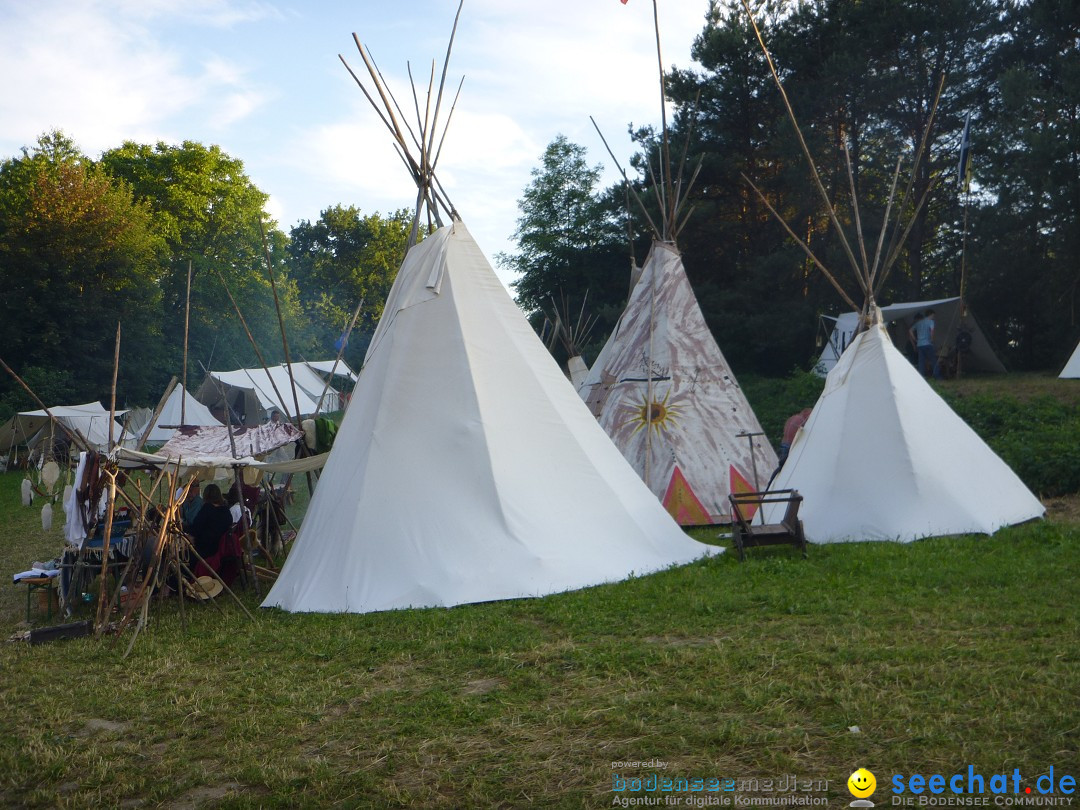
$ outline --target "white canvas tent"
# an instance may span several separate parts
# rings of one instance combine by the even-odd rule
[[[219,426],[223,425],[204,404],[200,402],[179,383],[172,390],[160,411],[157,419],[146,439],[146,444],[159,445],[169,441],[174,435],[178,427]],[[137,438],[141,438],[148,419],[139,424],[131,424],[129,430]]]
[[[304,361],[304,364],[324,376],[340,376],[354,383],[358,380],[356,372],[352,370],[344,360],[324,360],[322,361]]]
[[[305,361],[293,364],[293,369],[299,384],[311,393],[317,404],[322,397],[320,413],[328,413],[343,410],[347,404],[348,398],[337,386],[346,381],[356,384],[357,376],[342,359],[338,361],[328,360],[326,361]]]
[[[266,368],[240,369],[229,371],[210,371],[195,395],[196,399],[224,416],[230,408],[234,415],[234,420],[246,425],[257,425],[267,420],[275,409],[291,419],[297,414],[288,369],[283,364]],[[324,383],[313,371],[302,364],[293,364],[293,376],[296,383],[296,399],[301,417],[313,416],[318,411],[317,404]],[[322,411],[331,410],[325,406]]]
[[[881,307],[882,318],[895,345],[902,351],[908,344],[908,331],[916,314],[935,309],[935,326],[934,343],[937,356],[947,363],[955,366],[958,357],[961,372],[970,371],[1004,373],[1006,369],[998,357],[962,298],[953,297],[935,300],[895,304]],[[858,312],[847,312],[836,317],[822,316],[823,320],[832,324],[829,337],[815,370],[823,376],[832,369],[843,352],[855,337],[859,316]]]
[[[604,434],[511,299],[463,224],[455,221],[412,248],[397,277],[368,353],[358,386],[294,546],[265,604],[293,611],[360,612],[537,596],[608,582],[694,560],[717,549],[697,543],[682,533]]]
[[[733,490],[761,489],[778,462],[776,455],[705,321],[685,273],[680,254],[673,244],[655,241],[619,322],[579,389],[596,418],[640,476],[680,524],[691,525],[730,521],[728,495]],[[755,434],[752,454],[750,440],[738,434]]]
[[[109,450],[109,410],[102,407],[99,401],[73,406],[51,406],[48,410],[61,426],[51,425],[48,413],[44,410],[19,412],[0,428],[0,452],[9,452],[13,446],[24,445],[33,448],[53,437],[56,441],[64,438],[66,434],[75,433],[93,449],[104,451]],[[112,434],[114,442],[120,441],[123,433],[122,425],[114,421]],[[125,443],[132,443],[130,435],[124,434]],[[117,417],[127,412],[121,410],[116,412]]]
[[[419,189],[408,250],[368,349],[359,381],[293,548],[264,605],[302,612],[365,612],[541,596],[652,572],[722,550],[686,537],[604,434],[493,271],[435,179],[435,138],[446,64],[436,100],[428,96],[426,108],[436,114],[418,120],[419,132],[405,135],[382,79],[357,39],[369,75],[386,107],[384,119]],[[422,213],[439,228],[420,243],[417,239]],[[409,150],[419,144],[419,159]]]
[[[798,433],[774,488],[795,488],[805,497],[800,513],[808,541],[816,543],[862,540],[893,540],[908,542],[924,537],[965,533],[994,533],[998,528],[1042,516],[1045,508],[1012,471],[938,395],[891,342],[883,326],[877,325],[859,335],[827,376],[825,388],[803,429]]]
[[[1059,375],[1060,379],[1073,379],[1080,378],[1080,344],[1078,344]]]
[[[898,161],[876,244],[866,241],[849,154],[845,151],[857,243],[853,247],[839,221],[839,215],[800,133],[800,142],[816,188],[863,295],[863,328],[827,375],[824,390],[792,444],[787,460],[773,484],[776,489],[797,489],[804,499],[799,513],[808,541],[817,543],[863,540],[911,541],[923,537],[972,532],[986,532],[1041,516],[1045,509],[1007,465],[947,405],[889,339],[882,312],[874,303],[898,258],[912,219],[928,200],[932,183],[916,198],[905,191],[896,206],[896,221],[890,221],[902,162]],[[776,211],[763,193],[746,178],[760,199],[852,308],[859,308],[830,271]],[[795,131],[799,125],[752,14],[747,10]],[[924,155],[925,138],[917,149],[910,170],[914,176]],[[778,507],[764,509],[766,522],[779,522]],[[928,117],[927,132],[932,124],[938,96]]]

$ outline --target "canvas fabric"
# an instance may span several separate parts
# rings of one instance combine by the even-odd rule
[[[462,222],[437,231],[410,250],[390,293],[354,393],[293,548],[264,605],[302,612],[365,612],[540,596],[648,573],[719,551],[684,535],[607,438],[511,299]]]
[[[730,522],[728,497],[733,485],[743,490],[764,486],[778,459],[708,326],[686,276],[681,257],[673,245],[656,242],[651,251],[618,324],[579,389],[579,394],[627,460],[681,525]],[[647,412],[651,376],[653,408]],[[738,434],[756,434],[752,452],[749,439]]]
[[[1000,457],[954,412],[895,347],[880,324],[858,335],[826,378],[825,388],[804,427],[797,433],[786,462],[773,485],[775,489],[796,488],[804,498],[799,514],[811,543],[869,540],[911,541],[925,537],[969,533],[987,533],[1043,515],[1044,507]],[[774,510],[766,510],[766,521],[780,520]]]

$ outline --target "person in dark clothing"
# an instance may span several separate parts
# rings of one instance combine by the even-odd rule
[[[220,488],[215,484],[209,484],[203,489],[203,505],[189,528],[188,532],[192,537],[195,550],[205,560],[217,553],[222,536],[231,529],[233,523],[230,510],[223,497]]]

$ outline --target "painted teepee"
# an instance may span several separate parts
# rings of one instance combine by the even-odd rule
[[[778,459],[704,318],[686,274],[676,240],[685,219],[681,210],[693,176],[684,188],[681,168],[678,178],[673,178],[665,113],[658,183],[653,187],[662,219],[657,222],[640,206],[653,234],[653,246],[633,286],[622,316],[578,390],[605,431],[663,505],[681,525],[699,525],[730,521],[729,493],[763,488]],[[657,29],[658,63],[662,63]],[[664,72],[659,72],[663,99]]]
[[[865,302],[859,309],[834,276],[786,224],[785,228],[851,307],[861,311],[861,329],[826,377],[825,387],[810,416],[793,441],[788,458],[773,485],[777,489],[796,489],[804,497],[800,514],[808,541],[818,543],[869,540],[912,541],[924,537],[971,533],[991,533],[1004,526],[1040,517],[1045,508],[1013,472],[946,403],[890,341],[875,299],[899,255],[907,229],[899,218],[890,225],[889,218],[900,170],[898,162],[876,249],[869,252],[861,239],[861,219],[850,160],[848,166],[860,261],[850,245],[804,141],[800,139],[815,185],[851,265]],[[799,126],[760,34],[756,32],[796,132]],[[915,217],[928,198],[929,188],[919,201],[903,197],[896,209]],[[911,170],[913,176],[925,150],[925,133]],[[779,520],[774,509],[766,509],[766,520]]]
[[[294,546],[264,605],[300,612],[365,612],[540,596],[652,572],[718,551],[688,538],[652,496],[605,435],[512,300],[434,179],[432,124],[420,123],[421,157],[411,158],[398,120],[388,108],[388,123],[419,187],[418,218],[422,204],[441,227],[410,248],[388,298],[349,407]],[[382,98],[388,95],[362,46],[360,51]],[[441,226],[442,210],[449,214],[449,223]]]
[[[578,391],[596,418],[640,476],[678,522],[686,526],[728,521],[728,493],[762,487],[778,461],[724,356],[708,328],[685,273],[677,246],[673,242],[656,240],[619,322]]]

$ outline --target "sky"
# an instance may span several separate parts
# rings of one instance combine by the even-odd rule
[[[353,34],[367,47],[402,107],[411,97],[407,66],[424,92],[434,60],[438,81],[458,0],[85,0],[0,0],[0,75],[8,77],[0,97],[0,158],[14,157],[48,131],[61,129],[90,158],[129,140],[144,143],[195,141],[216,145],[243,163],[250,180],[269,196],[268,212],[286,232],[301,220],[315,221],[323,210],[336,204],[356,205],[364,215],[413,207],[416,191],[383,126],[339,58],[366,77]],[[465,0],[450,62],[448,86],[465,81],[437,166],[437,175],[475,239],[493,264],[496,253],[513,251],[519,199],[548,144],[559,134],[586,148],[589,165],[603,164],[602,184],[611,185],[620,176],[589,119],[594,117],[624,168],[634,150],[626,129],[660,122],[660,92],[652,1],[636,0]],[[692,40],[703,30],[709,0],[660,0],[661,53],[665,68],[690,68]],[[513,277],[495,266],[505,284]]]

